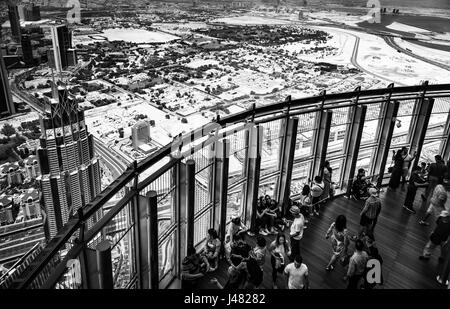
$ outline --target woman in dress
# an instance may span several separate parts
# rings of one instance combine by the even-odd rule
[[[322,195],[321,200],[325,200],[329,198],[330,198],[330,192],[332,180],[332,169],[330,165],[329,161],[325,161],[324,167],[323,170],[323,176],[324,190]]]
[[[403,167],[404,161],[403,152],[402,148],[395,153],[395,151],[392,159],[394,163],[394,164],[391,176],[389,183],[389,188],[396,190],[400,185],[402,175],[403,171]]]
[[[326,239],[329,239],[331,235],[331,242],[333,254],[326,268],[327,271],[330,271],[334,269],[334,264],[339,257],[343,263],[347,255],[348,246],[349,244],[349,240],[348,231],[346,226],[347,222],[345,215],[339,215],[329,228],[326,234]]]
[[[276,289],[277,287],[276,282],[278,273],[283,273],[285,265],[288,261],[288,259],[291,254],[291,249],[289,244],[285,237],[285,234],[279,233],[274,241],[270,244],[269,249],[271,256],[272,274],[273,284],[273,288]]]

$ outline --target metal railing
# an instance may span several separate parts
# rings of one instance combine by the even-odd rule
[[[450,84],[432,85],[425,84],[417,86],[399,87],[391,86],[387,88],[362,91],[358,89],[353,92],[330,94],[323,93],[317,96],[257,107],[223,118],[218,117],[211,123],[182,136],[183,143],[180,147],[176,147],[178,140],[165,146],[138,163],[134,162],[114,181],[83,209],[66,223],[64,227],[39,253],[24,271],[9,284],[8,288],[53,288],[57,287],[80,288],[80,284],[68,284],[74,280],[68,274],[67,261],[77,259],[89,243],[105,238],[105,228],[126,212],[131,219],[127,221],[120,237],[115,239],[113,246],[124,239],[126,233],[128,244],[120,247],[121,254],[116,267],[127,267],[127,279],[120,287],[139,287],[139,266],[135,252],[131,251],[125,256],[130,260],[125,264],[123,251],[137,246],[132,207],[136,207],[135,201],[149,189],[158,191],[158,205],[162,208],[158,216],[161,222],[159,233],[160,263],[173,263],[168,266],[160,264],[160,280],[166,279],[169,274],[178,271],[173,258],[179,247],[174,240],[177,236],[180,222],[173,212],[179,213],[180,205],[174,200],[169,201],[179,185],[175,179],[176,169],[178,165],[188,159],[193,159],[196,163],[196,190],[204,190],[196,193],[197,198],[211,192],[209,177],[213,171],[211,161],[206,159],[206,155],[215,141],[229,138],[231,146],[235,138],[239,138],[239,142],[230,156],[236,159],[237,171],[230,171],[229,178],[238,176],[239,181],[229,184],[234,188],[246,183],[241,167],[246,158],[248,145],[243,141],[244,135],[238,133],[246,129],[245,124],[250,123],[257,125],[277,121],[291,117],[359,106],[366,106],[394,101],[402,102],[427,98],[446,100],[450,108]],[[209,213],[215,203],[207,198],[203,198],[196,207],[195,219],[199,221],[202,229],[211,226]],[[86,222],[97,214],[105,204],[115,198],[116,194],[127,188],[125,195],[94,224],[88,228]],[[267,168],[269,172],[264,177],[275,176],[279,164],[269,156],[266,162],[262,162],[261,168]],[[195,230],[195,243],[199,243],[206,235],[206,231]],[[296,162],[302,162],[313,159],[314,153],[304,158],[295,158]],[[232,125],[236,125],[235,134],[223,134]],[[275,139],[282,139],[284,132],[275,132]],[[114,271],[116,283],[121,270],[116,268]],[[181,150],[181,156],[175,156],[175,150]],[[342,155],[337,160],[345,160]]]

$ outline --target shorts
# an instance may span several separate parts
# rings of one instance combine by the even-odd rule
[[[374,219],[371,219],[366,216],[367,215],[362,215],[360,221],[360,225],[363,226],[369,226],[373,223]]]

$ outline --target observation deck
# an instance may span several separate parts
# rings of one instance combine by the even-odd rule
[[[333,181],[339,187],[336,200],[329,202],[321,218],[315,219],[305,231],[305,263],[312,267],[311,278],[313,288],[335,288],[339,285],[327,282],[324,267],[331,251],[330,245],[322,240],[325,230],[338,214],[345,214],[349,219],[349,229],[356,231],[360,209],[357,204],[344,198],[349,197],[352,180],[359,168],[365,168],[372,181],[382,186],[388,178],[392,151],[405,146],[418,152],[412,166],[424,161],[431,161],[439,153],[446,161],[450,159],[450,84],[430,85],[426,81],[423,85],[369,90],[356,89],[352,92],[331,94],[324,92],[317,96],[258,107],[214,121],[183,136],[176,137],[173,142],[158,150],[139,163],[134,163],[91,202],[66,223],[62,230],[38,253],[26,268],[12,276],[0,287],[17,289],[36,288],[105,288],[162,289],[177,286],[181,275],[181,262],[189,245],[200,247],[206,239],[208,228],[215,228],[223,240],[230,217],[239,215],[246,226],[250,228],[255,224],[256,200],[260,195],[269,195],[281,203],[286,211],[290,199],[296,199],[303,185],[320,172],[320,168],[327,159],[333,168]],[[418,258],[430,231],[417,225],[416,217],[401,212],[404,192],[383,192],[384,209],[379,220],[380,227],[378,243],[381,255],[387,257],[386,263],[390,276],[386,278],[386,288],[434,288],[433,273],[419,263]],[[102,208],[103,215],[93,226],[86,224]],[[264,277],[270,278],[268,267]],[[223,266],[218,271],[218,276],[223,273]]]

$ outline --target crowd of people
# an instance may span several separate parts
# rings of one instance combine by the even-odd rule
[[[215,277],[209,281],[218,288],[231,289],[250,289],[262,287],[265,263],[270,260],[272,288],[279,288],[279,276],[284,277],[288,289],[309,289],[309,270],[302,257],[302,239],[309,220],[320,215],[321,209],[334,194],[331,165],[327,161],[320,175],[316,176],[312,182],[303,186],[300,196],[286,208],[268,195],[260,197],[257,201],[255,222],[251,229],[247,229],[239,216],[232,219],[222,244],[215,230],[210,229],[204,246],[198,253],[191,248],[182,265],[184,286],[192,287],[192,283],[206,274],[216,272],[221,254],[229,264],[225,283],[221,283]],[[352,234],[347,227],[347,219],[345,215],[338,215],[330,225],[324,237],[330,241],[330,260],[324,267],[326,271],[332,271],[339,264],[347,268],[344,279],[349,289],[363,288],[372,289],[378,284],[367,282],[366,275],[369,270],[368,260],[376,260],[382,265],[383,260],[375,241],[375,230],[382,207],[378,188],[367,179],[365,169],[359,169],[351,187],[351,194],[357,200],[362,201],[359,228],[355,226]],[[426,214],[420,221],[420,225],[429,225],[428,220],[433,217],[435,226],[419,258],[425,261],[430,258],[435,248],[441,247],[442,259],[445,246],[450,247],[447,241],[450,234],[450,212],[447,205],[447,191],[443,185],[444,178],[448,173],[450,165],[446,166],[440,156],[436,156],[436,162],[429,164],[423,163],[411,170],[410,165],[417,155],[409,153],[406,147],[394,153],[389,188],[394,191],[401,185],[407,185],[407,192],[403,207],[410,213],[415,213],[414,204],[417,190],[422,187],[426,188],[422,198],[427,208]],[[446,279],[438,276],[437,281],[443,284],[447,283]],[[275,235],[272,241],[266,239],[268,235]],[[248,237],[255,239],[250,242]]]

